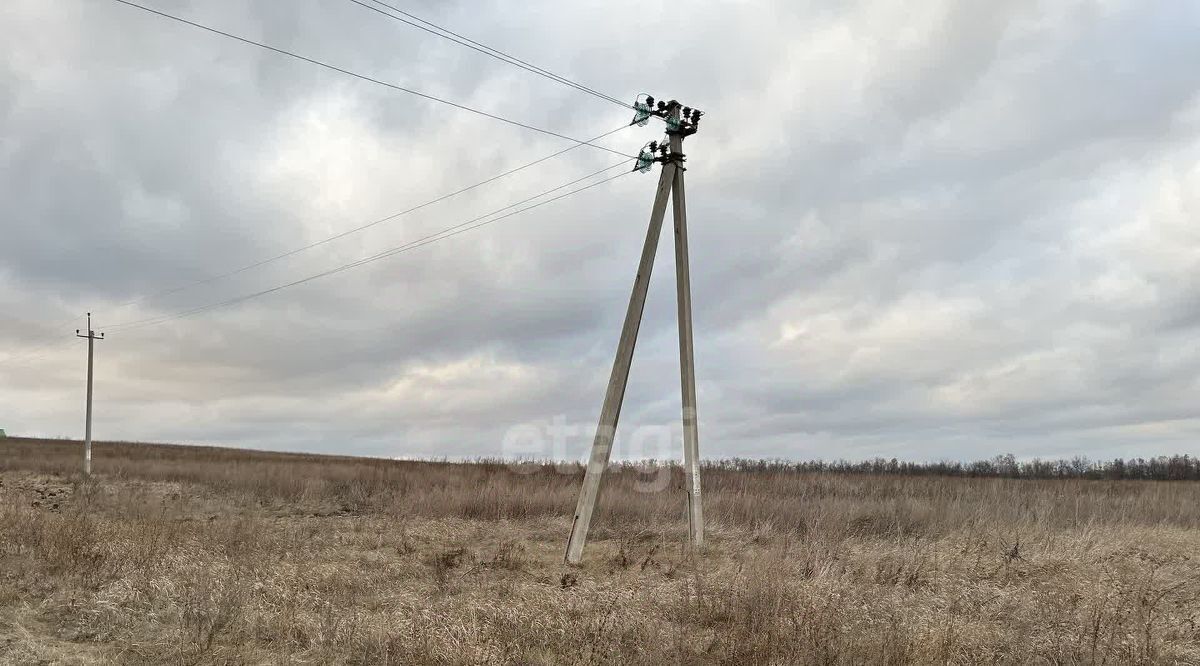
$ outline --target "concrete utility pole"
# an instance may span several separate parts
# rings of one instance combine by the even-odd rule
[[[704,539],[699,460],[698,427],[693,346],[690,275],[686,217],[686,204],[684,182],[684,167],[678,167],[674,172],[672,197],[674,218],[678,321],[681,373],[681,385],[685,474],[688,503],[689,539],[694,546],[702,545]],[[679,131],[670,135],[670,150],[672,154],[682,155],[682,137]]]
[[[648,150],[643,150],[636,169],[648,170],[653,162],[662,163],[662,169],[639,265],[627,311],[566,549],[565,562],[572,564],[580,563],[595,506],[598,500],[603,473],[608,465],[645,303],[668,197],[674,201],[675,249],[683,405],[684,451],[687,485],[689,532],[693,546],[703,544],[703,516],[701,504],[696,399],[693,357],[691,304],[684,188],[682,139],[696,131],[701,112],[683,107],[676,101],[660,102],[655,109],[653,98],[647,97],[645,103],[639,102],[635,122],[643,122],[652,114],[666,120],[669,141],[651,143]]]
[[[86,412],[84,458],[84,474],[90,477],[91,471],[92,418],[93,368],[94,341],[104,339],[104,334],[96,335],[91,326],[91,312],[87,313],[88,323],[87,335],[81,335],[79,329],[75,329],[77,337],[88,339],[88,350],[86,392]]]

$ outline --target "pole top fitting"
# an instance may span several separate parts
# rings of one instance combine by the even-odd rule
[[[678,134],[682,137],[689,136],[697,131],[700,118],[704,113],[696,108],[682,105],[676,100],[664,101],[660,99],[656,101],[654,96],[642,93],[635,100],[633,107],[635,111],[635,116],[631,124],[645,125],[650,116],[656,116],[666,121],[668,134]]]

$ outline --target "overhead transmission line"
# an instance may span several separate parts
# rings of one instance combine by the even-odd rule
[[[412,14],[381,0],[370,0],[373,4],[386,8],[389,12],[360,0],[348,0],[367,9],[447,40],[461,45],[498,60],[614,104],[626,109],[633,108],[631,104],[574,81],[482,43],[476,41]]]
[[[45,342],[15,356],[0,360],[0,368],[16,365],[22,365],[43,358],[52,352],[58,351],[69,343],[74,343],[72,338],[50,338]],[[67,325],[84,317],[80,316],[56,325],[55,328]]]
[[[313,242],[217,275],[199,279],[144,295],[119,304],[107,311],[112,312],[153,299],[224,279],[286,258],[387,222],[447,200],[555,158],[585,145],[591,145],[595,142],[632,126],[632,123],[621,126],[532,161],[401,211]],[[42,351],[56,346],[57,340],[50,340],[14,357],[0,360],[0,367],[37,360],[45,356]],[[83,318],[82,314],[50,327],[56,329]]]
[[[310,243],[240,267],[223,273],[154,292],[117,305],[114,309],[118,309],[227,278],[303,252],[362,231],[447,200],[564,154],[586,144],[579,142],[571,146],[488,178],[395,213]],[[588,142],[593,142],[625,129],[631,125],[622,126],[591,138]]]
[[[234,40],[251,45],[382,86],[466,111],[512,125],[533,131],[582,144],[632,159],[635,157],[610,148],[574,138],[564,134],[500,116],[439,97],[359,73],[291,51],[231,33],[196,22],[128,0],[112,0],[118,3]]]
[[[411,208],[321,240],[225,273],[156,292],[118,305],[117,309],[158,297],[229,277],[341,238],[458,195],[558,156],[582,145],[586,145],[630,158],[627,154],[593,143],[629,126],[625,125],[587,140],[581,140],[485,112],[453,102],[363,75],[302,55],[230,33],[127,0],[114,0],[121,4],[241,42],[294,58],[354,77],[521,127],[575,142],[573,146]],[[628,104],[500,51],[443,28],[386,3],[377,3],[446,34],[440,33],[390,14],[386,15],[506,62],[627,108]],[[37,353],[55,345],[55,341],[49,341],[17,356],[0,361],[0,366],[36,359],[46,355]],[[355,0],[350,0],[371,10],[385,13]],[[65,323],[70,323],[81,317],[75,317]]]
[[[621,166],[628,164],[628,159],[622,161],[532,196],[409,242],[345,264],[289,282],[251,293],[167,315],[122,323],[109,327],[110,331],[135,329],[159,324],[240,303],[368,264],[476,229],[588,190],[634,172],[623,172],[545,200],[505,213],[513,209]]]

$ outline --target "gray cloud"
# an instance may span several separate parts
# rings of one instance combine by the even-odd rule
[[[1021,455],[1200,453],[1195,397],[1200,386],[1200,234],[1200,69],[1200,13],[1188,3],[1143,4],[1126,1],[967,3],[710,3],[681,14],[675,5],[435,4],[414,12],[621,97],[649,92],[695,104],[708,113],[701,132],[689,140],[688,188],[703,451],[709,456],[972,458],[1009,450]],[[293,280],[398,245],[604,167],[613,157],[585,147],[455,199],[238,276],[120,307],[132,299],[229,270],[390,214],[565,147],[564,142],[413,98],[105,2],[18,0],[0,10],[0,428],[33,434],[76,435],[81,430],[82,352],[66,320],[90,308],[103,326],[169,314]],[[604,389],[652,197],[653,177],[632,175],[591,191],[394,258],[221,310],[112,335],[100,345],[96,432],[100,437],[217,442],[244,446],[391,455],[498,455],[507,428],[555,419],[584,424],[567,453],[582,454]],[[624,111],[346,3],[153,0],[156,7],[415,88],[580,138],[627,123]],[[621,430],[679,419],[671,237],[662,238]],[[659,130],[634,128],[605,140],[630,153]]]

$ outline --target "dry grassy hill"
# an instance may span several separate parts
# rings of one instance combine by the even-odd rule
[[[0,663],[359,663],[363,664],[750,663],[1148,663],[1200,664],[1200,484],[1192,482],[1028,480],[818,474],[709,468],[704,476],[709,545],[693,556],[686,547],[680,470],[658,491],[639,468],[621,467],[608,476],[583,567],[562,566],[562,550],[582,473],[578,467],[430,463],[282,454],[199,447],[98,443],[92,480],[79,479],[79,443],[9,438],[0,442]]]

